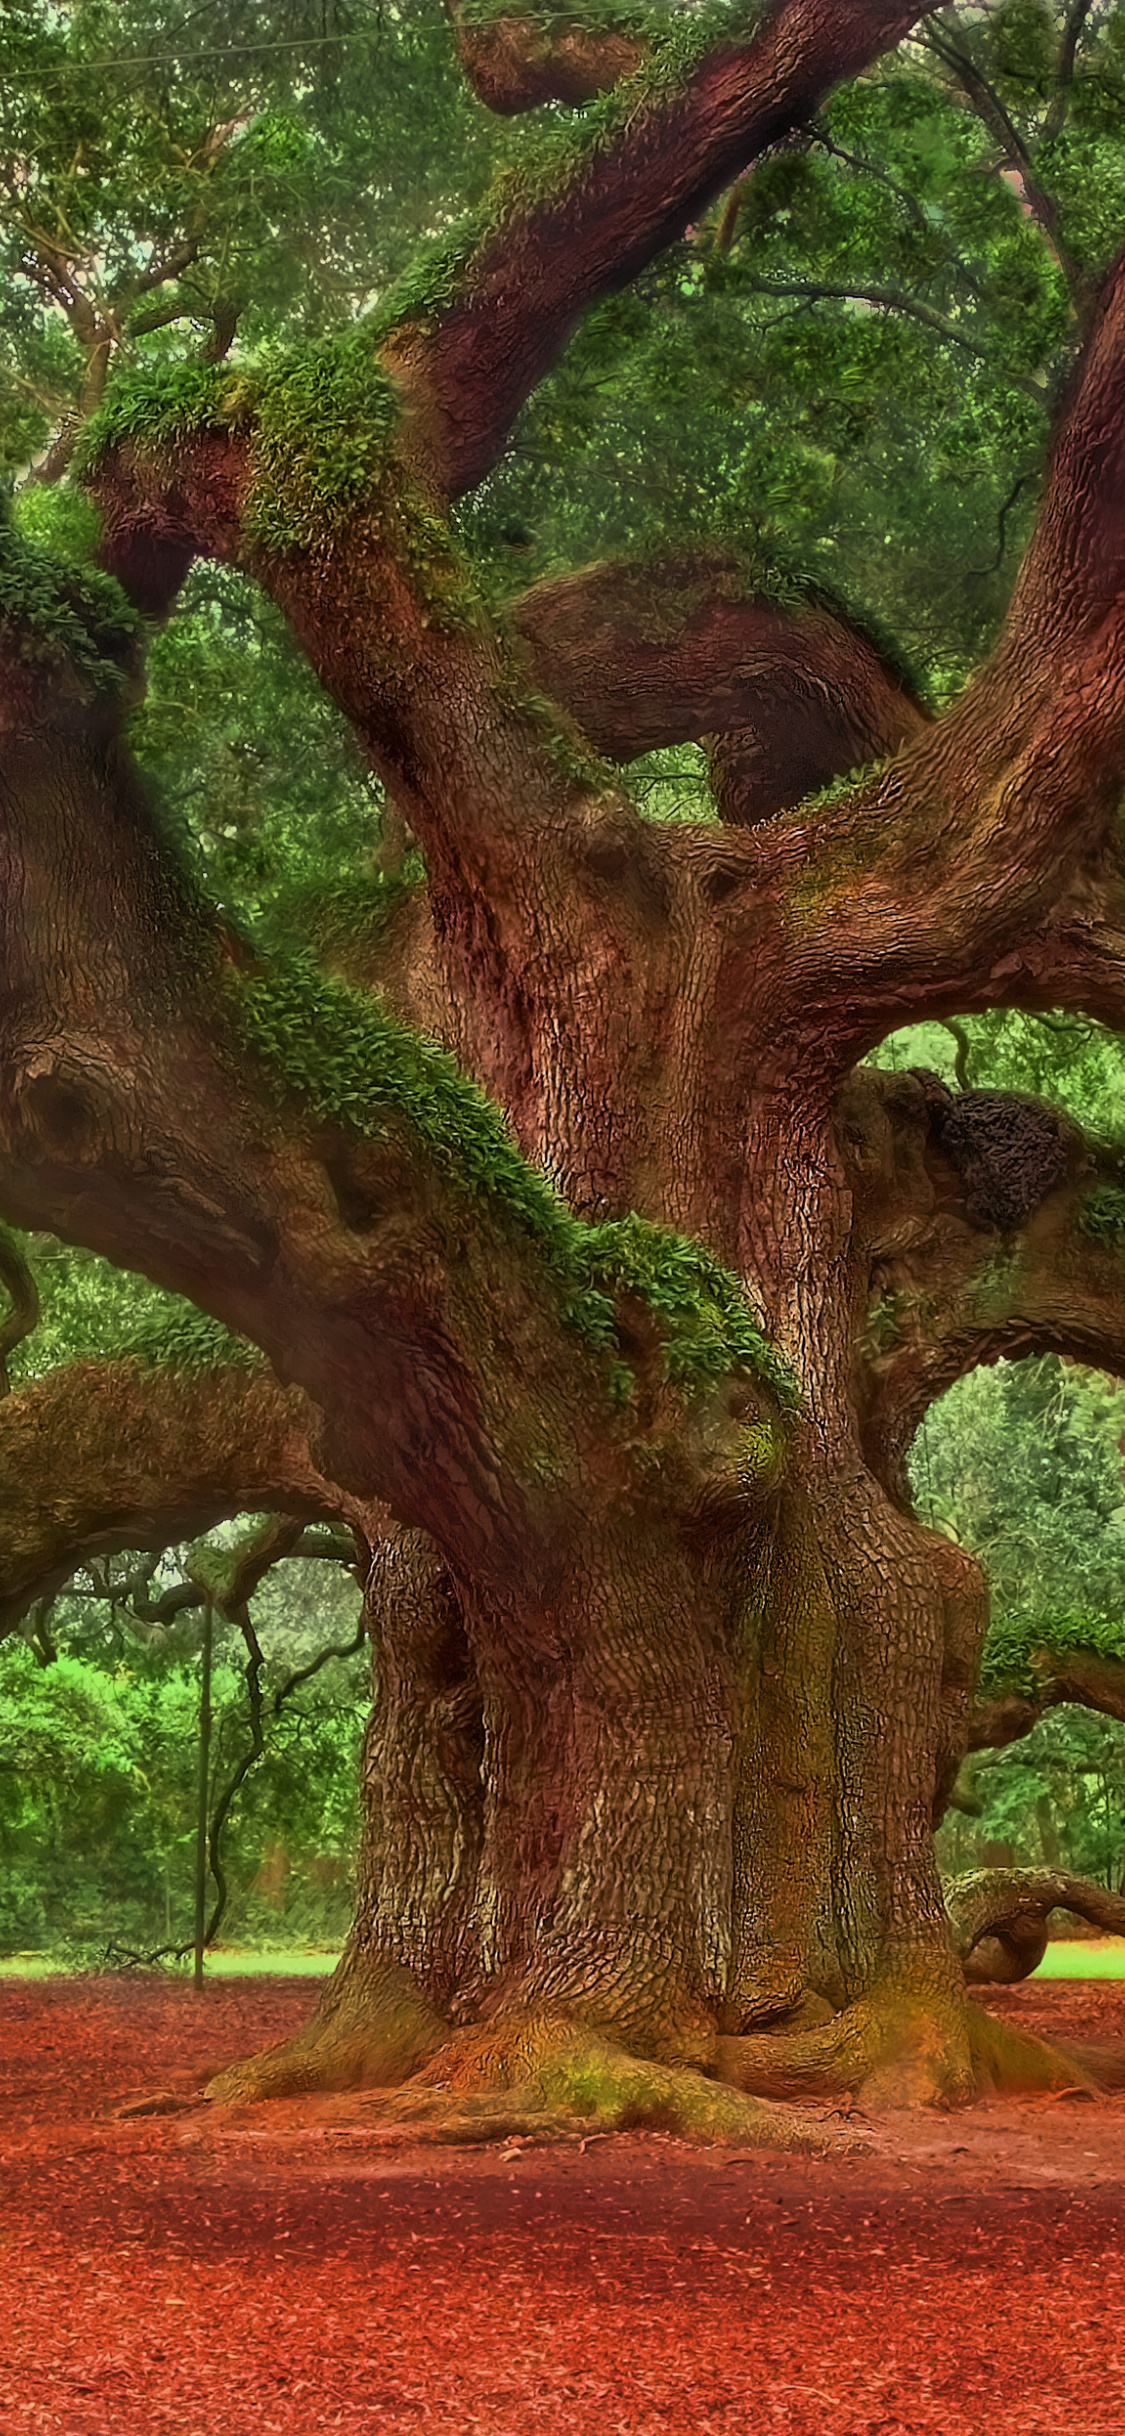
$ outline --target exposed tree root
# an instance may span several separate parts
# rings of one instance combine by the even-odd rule
[[[310,2023],[293,2037],[223,2070],[207,2082],[206,2097],[213,2102],[255,2102],[261,2099],[402,2083],[449,2034],[448,2025],[430,2008],[410,1974],[392,1962],[360,1962],[350,1950],[343,1957]]]
[[[363,2119],[408,2138],[453,2144],[517,2138],[539,2142],[583,2138],[638,2126],[670,2130],[688,2139],[735,2147],[767,2147],[818,2155],[850,2153],[863,2143],[814,2117],[773,2105],[689,2067],[642,2060],[561,2015],[547,2013],[489,2023],[452,2033],[427,2011],[409,1982],[376,1987],[353,1973],[304,2033],[220,2073],[206,2087],[208,2101],[246,2103],[265,2098],[362,2089]],[[165,2110],[164,2094],[145,2105]]]
[[[901,1996],[861,1999],[823,2025],[793,2034],[720,2037],[716,2065],[725,2082],[783,2102],[849,2096],[871,2109],[913,2106],[952,2107],[969,2101],[976,2092],[963,2007]]]
[[[686,2138],[719,2145],[775,2148],[817,2155],[851,2153],[863,2143],[809,2116],[762,2102],[693,2069],[643,2061],[560,2015],[544,2014],[478,2026],[456,2034],[397,2092],[366,2102],[385,2122],[439,2124],[439,2137],[480,2139],[519,2136],[535,2139],[572,2138],[642,2126],[670,2130]]]
[[[297,2036],[220,2072],[207,2084],[206,2099],[225,2103],[361,2090],[363,2115],[384,2135],[447,2143],[581,2138],[644,2125],[715,2145],[764,2146],[824,2155],[857,2143],[805,2110],[846,2100],[869,2111],[918,2106],[953,2108],[980,2096],[1071,2093],[1088,2096],[1125,2085],[1125,2050],[1045,2043],[997,2020],[949,1984],[922,1993],[885,1989],[828,2018],[761,2035],[715,2036],[701,2066],[642,2058],[559,2011],[530,2012],[454,2030],[432,2008],[405,1969],[347,1953],[310,2024]],[[1063,1903],[1108,1927],[1125,1918],[1125,1902],[1058,1872],[983,1873],[950,1892],[955,1938],[965,1961],[1002,1937],[1017,1956],[1033,1952],[1048,1911]],[[139,2103],[146,2112],[186,2102],[160,2093]]]
[[[945,1890],[946,1907],[966,1980],[976,1983],[1014,1983],[1034,1972],[1047,1949],[1049,1913],[1062,1908],[1111,1934],[1125,1936],[1125,1898],[1070,1873],[1043,1869],[979,1871],[953,1881]]]
[[[1125,2048],[1046,2042],[1000,2021],[968,1999],[954,2020],[921,2004],[889,2006],[885,2000],[856,2004],[822,2029],[795,2036],[721,2038],[718,2065],[725,2079],[770,2099],[796,2101],[849,2095],[870,2112],[919,2105],[946,2109],[994,2095],[1073,2094],[1091,2097],[1125,2086]]]

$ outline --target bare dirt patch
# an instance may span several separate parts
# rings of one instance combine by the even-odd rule
[[[1121,2251],[1125,2100],[1053,2099],[882,2122],[863,2156],[829,2162],[698,2149],[668,2137],[625,2134],[558,2151],[510,2145],[467,2151],[388,2144],[354,2101],[114,2120],[110,2111],[129,2091],[173,2082],[297,2027],[314,2001],[307,1980],[213,1981],[199,1999],[182,1983],[125,1976],[0,1985],[0,2436],[315,2436],[487,2431],[487,2436],[773,2436],[970,2436],[1003,2428],[1008,2436],[1119,2436],[1125,2425],[1125,2264]],[[1055,1980],[995,1992],[989,2006],[1024,2029],[1071,2038],[1125,2037],[1125,1985]]]

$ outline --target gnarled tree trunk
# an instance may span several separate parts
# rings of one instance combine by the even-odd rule
[[[904,1454],[925,1407],[973,1363],[1043,1345],[1125,1366],[1122,1173],[1116,1156],[1037,1105],[864,1070],[863,1055],[902,1021],[995,1005],[1082,1007],[1115,1022],[1125,1006],[1125,923],[1116,808],[1125,766],[1125,257],[1106,279],[1059,423],[1036,532],[996,651],[944,719],[929,722],[869,640],[818,593],[778,598],[759,565],[728,550],[582,571],[492,617],[459,556],[446,511],[496,463],[519,408],[587,306],[648,262],[727,181],[926,12],[891,0],[780,0],[749,33],[652,46],[511,19],[454,24],[468,73],[506,109],[636,76],[543,188],[505,188],[431,293],[319,361],[317,414],[291,366],[214,370],[192,393],[111,400],[81,459],[105,518],[105,563],[146,612],[167,613],[193,553],[234,562],[269,590],[426,854],[427,895],[386,967],[358,927],[343,987],[249,948],[178,870],[124,751],[110,676],[131,650],[101,596],[45,582],[6,541],[0,923],[0,1143],[4,1208],[148,1270],[256,1340],[313,1413],[302,1495],[391,1509],[368,1595],[378,1697],[366,1746],[360,1911],[346,1957],[306,2037],[223,2078],[221,2094],[408,2078],[420,2105],[496,2083],[621,2119],[647,2113],[739,2139],[786,2128],[738,2092],[962,2098],[981,2074],[1071,2079],[1072,2064],[984,2038],[940,1897],[931,1835],[963,1751],[986,1603],[975,1567],[911,1515]],[[719,825],[642,823],[604,760],[690,736],[710,738]],[[434,1034],[508,1117],[520,1153],[435,1048],[406,1044],[387,1008]],[[860,759],[880,766],[825,798],[797,799]]]

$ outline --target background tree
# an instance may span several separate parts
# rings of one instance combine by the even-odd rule
[[[748,2135],[787,2127],[740,2091],[959,2096],[998,2073],[1073,2076],[1073,2063],[1018,2049],[969,2006],[934,1867],[932,1831],[963,1753],[985,1606],[977,1567],[912,1516],[904,1452],[926,1406],[973,1364],[1032,1347],[1120,1360],[1120,1161],[1047,1109],[856,1063],[904,1019],[1055,1005],[1118,1021],[1120,268],[1096,290],[1101,235],[1077,220],[1070,146],[1113,147],[1118,11],[996,11],[891,51],[926,11],[783,4],[763,12],[551,27],[530,14],[453,16],[462,66],[492,107],[544,110],[475,212],[343,335],[218,363],[201,354],[112,390],[72,461],[104,518],[100,561],[128,597],[6,538],[4,1201],[12,1217],[145,1269],[265,1348],[288,1390],[216,1353],[203,1403],[133,1365],[81,1383],[91,1419],[76,1439],[69,1374],[8,1400],[9,1528],[20,1597],[80,1539],[248,1507],[392,1509],[367,1596],[380,1690],[368,1743],[359,1911],[349,1951],[310,2037],[221,2085],[244,2092],[354,2077],[509,2082]],[[945,114],[980,185],[986,254],[1039,245],[1005,339],[1033,410],[1079,338],[1032,536],[1003,625],[979,673],[938,722],[876,637],[767,549],[687,530],[645,561],[545,579],[498,617],[453,536],[451,503],[487,492],[578,324],[708,228],[720,306],[755,222],[730,187],[878,58],[890,112]],[[311,958],[246,923],[153,812],[119,740],[138,617],[169,614],[194,556],[231,564],[273,600],[425,855],[426,881],[388,926],[380,884],[355,874]],[[965,357],[961,228],[939,227],[930,270],[902,237],[904,277],[932,279],[939,302],[828,276],[797,302],[896,315]],[[719,824],[641,822],[606,762],[707,741]],[[817,139],[802,247],[836,178],[894,176]],[[517,1153],[488,1103],[396,1020],[420,1023],[508,1113]],[[1022,463],[996,500],[996,576],[1023,496]],[[965,1931],[978,1945],[1006,1915],[999,1888]],[[33,1453],[68,1447],[65,1501]],[[807,410],[788,453],[814,462]]]

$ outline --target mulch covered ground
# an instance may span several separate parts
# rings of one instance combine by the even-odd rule
[[[122,1976],[0,1985],[0,2436],[301,2436],[487,2432],[489,2436],[749,2436],[781,2430],[800,2436],[1057,2436],[1121,2436],[1125,2428],[1125,2101],[1043,2100],[884,2124],[869,2154],[828,2163],[698,2150],[664,2136],[624,2135],[558,2151],[407,2149],[386,2143],[349,2100],[232,2113],[109,2119],[121,2095],[284,2034],[305,2017],[314,1997],[307,1980],[214,1981],[201,1996],[170,1980]],[[1075,2036],[1125,2037],[1125,1984],[1045,1982],[995,1994],[995,2009],[1026,2028]]]

